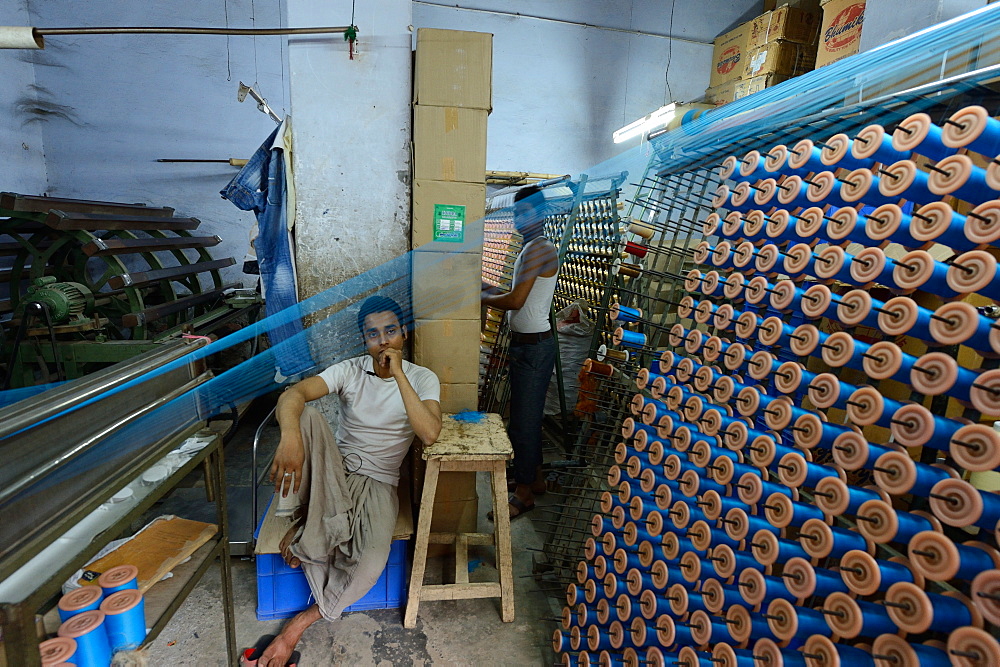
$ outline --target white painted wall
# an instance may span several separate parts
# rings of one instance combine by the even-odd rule
[[[472,11],[445,6],[443,0],[413,2],[414,26],[489,32],[494,34],[493,111],[489,119],[487,169],[577,174],[620,153],[627,146],[617,146],[610,141],[613,131],[671,101],[687,101],[701,97],[709,81],[713,37],[762,12],[761,0],[687,2],[591,0],[506,3],[495,0],[468,0],[460,6],[486,11]],[[672,41],[661,36],[632,34],[619,29],[678,37]],[[582,22],[611,29],[565,24],[556,21]],[[511,16],[512,12],[556,20]],[[665,85],[668,57],[670,93]],[[675,5],[672,31],[670,23],[671,5]]]
[[[225,239],[212,254],[237,258],[226,279],[244,279],[239,269],[253,218],[217,195],[236,170],[226,165],[156,164],[156,158],[185,157],[213,158],[248,157],[274,126],[249,103],[236,103],[237,82],[257,83],[278,113],[294,111],[298,140],[297,171],[305,197],[299,202],[300,254],[308,291],[334,282],[406,250],[408,204],[410,63],[409,25],[494,32],[494,112],[490,118],[488,168],[577,174],[621,151],[609,139],[615,128],[660,106],[665,98],[664,71],[669,50],[672,99],[700,97],[707,83],[712,38],[760,11],[760,0],[686,2],[587,0],[569,3],[552,0],[512,5],[490,0],[470,0],[469,7],[522,13],[663,35],[670,34],[670,6],[674,4],[673,35],[699,43],[648,36],[394,0],[359,4],[360,58],[349,63],[341,37],[299,39],[287,50],[283,38],[127,36],[51,38],[41,52],[0,51],[0,62],[16,83],[0,91],[0,144],[16,168],[8,171],[1,189],[174,206],[180,214],[201,218],[203,231]],[[0,7],[5,24],[46,26],[95,25],[226,25],[236,27],[349,23],[351,3],[302,0],[157,3],[123,0],[68,3],[58,0],[13,0]],[[19,101],[33,97],[32,68],[40,102],[63,113],[26,117]],[[347,241],[359,223],[363,230],[379,229],[362,243]],[[304,83],[288,94],[289,66]]]
[[[157,164],[157,158],[248,158],[274,127],[274,122],[256,110],[252,100],[239,105],[236,98],[239,80],[257,84],[279,115],[288,109],[282,37],[259,37],[247,37],[229,37],[219,36],[123,36],[49,38],[44,51],[34,52],[39,99],[65,107],[65,115],[51,115],[39,124],[47,150],[48,190],[50,195],[174,206],[178,215],[197,217],[202,221],[201,231],[221,236],[225,242],[211,251],[214,257],[234,256],[238,263],[224,274],[227,280],[246,279],[241,269],[253,216],[219,197],[219,191],[238,170],[223,164]],[[18,23],[39,26],[163,25],[225,26],[227,10],[231,27],[272,26],[283,24],[283,3],[236,0],[213,2],[153,3],[136,0],[69,3],[52,0],[28,0],[29,16]]]
[[[861,36],[860,51],[866,51],[886,43],[906,36],[923,29],[985,6],[987,0],[866,0],[865,20]]]
[[[3,74],[4,81],[0,88],[0,152],[4,157],[4,175],[0,180],[0,191],[8,191],[26,194],[42,194],[46,189],[46,171],[42,128],[47,116],[44,96],[40,99],[36,87],[32,51],[0,50],[0,70]],[[27,0],[9,0],[0,5],[0,25],[28,25]]]

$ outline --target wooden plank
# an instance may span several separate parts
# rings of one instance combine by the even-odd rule
[[[152,306],[135,313],[130,313],[123,316],[122,322],[125,327],[133,327],[150,322],[201,304],[211,302],[221,297],[226,290],[238,285],[234,283],[209,291],[191,295],[163,304]]]
[[[104,214],[126,214],[147,217],[169,217],[173,215],[174,209],[170,207],[149,207],[142,204],[135,204],[99,201],[25,195],[3,191],[0,195],[0,209],[11,211],[33,213],[42,213],[54,208],[69,212]]]
[[[491,473],[491,486],[495,524],[495,536],[497,569],[499,574],[499,585],[501,592],[501,620],[506,623],[512,622],[514,618],[514,591],[513,578],[512,551],[509,514],[507,510],[506,495],[506,473],[504,464],[497,462],[494,469]]]
[[[425,509],[420,515],[416,534],[413,560],[408,591],[408,600],[404,615],[403,624],[405,628],[414,628],[424,587],[424,581],[432,512]],[[421,498],[421,506],[425,508],[433,507],[439,475],[439,467],[436,461],[428,461],[425,476],[425,480]]]
[[[291,526],[291,519],[287,517],[276,517],[275,512],[277,503],[272,496],[259,533],[255,548],[255,554],[274,554],[279,553],[278,545]],[[397,490],[399,501],[399,510],[393,533],[393,540],[410,539],[414,532],[413,516],[409,490],[405,485],[398,485]]]
[[[82,250],[89,256],[98,256],[119,255],[135,253],[212,247],[218,245],[222,240],[219,236],[193,237],[180,236],[167,238],[106,239],[96,239],[84,245]]]
[[[432,600],[450,600],[501,597],[501,588],[499,583],[493,582],[478,582],[476,583],[432,585],[423,585],[421,591],[421,602]]]
[[[442,472],[475,472],[491,470],[492,466],[495,461],[506,461],[510,457],[502,456],[497,456],[493,457],[480,457],[474,460],[465,459],[447,458],[434,458],[440,462]]]
[[[174,517],[159,517],[133,538],[110,553],[87,566],[79,583],[83,585],[96,585],[98,575],[116,566],[127,564],[136,566],[139,570],[138,580],[139,590],[144,593],[154,584],[159,581],[178,564],[189,557],[219,532],[216,525]]]
[[[190,230],[195,229],[201,224],[197,218],[149,217],[130,215],[102,215],[82,213],[70,213],[60,210],[50,210],[44,221],[47,227],[58,230],[83,230],[88,231],[111,230]]]
[[[469,584],[468,559],[468,541],[466,535],[463,534],[456,537],[455,564],[455,584]]]
[[[171,606],[176,603],[178,597],[195,576],[200,568],[211,555],[217,544],[217,540],[213,540],[198,548],[191,556],[189,560],[174,567],[170,578],[157,582],[144,594],[144,608],[146,616],[146,627],[151,628],[168,612]]]
[[[442,421],[442,430],[435,444],[423,448],[421,454],[423,459],[435,458],[442,461],[453,460],[508,458],[513,456],[512,448],[500,415],[495,413],[480,413],[484,416],[478,423],[469,421],[457,421],[453,415],[445,415]]]
[[[210,271],[225,268],[235,264],[235,260],[231,258],[217,260],[161,269],[155,269],[147,271],[113,276],[107,283],[114,289],[122,289],[129,286],[135,287],[148,285],[163,280],[175,280]]]
[[[4,242],[0,244],[0,256],[18,256],[27,252],[26,248],[20,243],[16,242]],[[45,240],[47,241],[36,242],[32,244],[35,249],[48,249],[51,245],[51,241]],[[5,232],[0,231],[0,235]]]

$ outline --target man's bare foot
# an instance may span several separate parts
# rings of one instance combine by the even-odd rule
[[[289,643],[283,634],[275,638],[269,645],[257,662],[257,667],[285,667],[291,657],[295,645]]]
[[[321,618],[318,606],[314,604],[291,619],[283,628],[281,632],[271,643],[263,653],[257,663],[257,667],[285,667],[291,657],[293,652],[303,633],[308,627]]]
[[[301,527],[301,521],[294,521],[279,544],[279,550],[284,560],[289,567],[294,568],[298,568],[301,563],[300,559],[294,556],[290,549],[291,545],[295,542],[299,531]]]

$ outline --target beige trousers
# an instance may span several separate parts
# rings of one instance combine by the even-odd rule
[[[398,510],[398,496],[394,486],[361,474],[347,473],[334,435],[326,419],[314,407],[306,406],[300,421],[305,451],[302,481],[298,495],[290,491],[286,497],[279,496],[279,509],[292,510],[302,505],[306,511],[306,522],[290,551],[298,558],[321,614],[326,620],[337,620],[345,608],[362,598],[378,580],[387,563]]]

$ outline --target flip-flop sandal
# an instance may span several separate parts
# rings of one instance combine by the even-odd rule
[[[536,485],[532,483],[531,488],[532,493],[536,496],[541,496],[546,494],[547,490],[547,486],[544,481]],[[517,483],[516,481],[508,482],[507,489],[510,494],[516,491]]]
[[[527,505],[513,494],[508,500],[508,504],[514,507],[519,512],[509,518],[511,522],[536,508],[536,504]],[[488,521],[494,521],[493,511],[487,514]]]
[[[256,667],[258,661],[266,649],[276,637],[275,635],[264,635],[258,639],[254,647],[250,648],[244,650],[240,658],[240,665],[248,667]],[[290,656],[289,660],[286,664],[286,667],[297,667],[300,657],[300,651],[294,650]]]
[[[252,648],[245,649],[240,657],[240,664],[249,667],[256,667],[257,662],[266,649],[275,638],[275,635],[265,635],[260,637]]]

